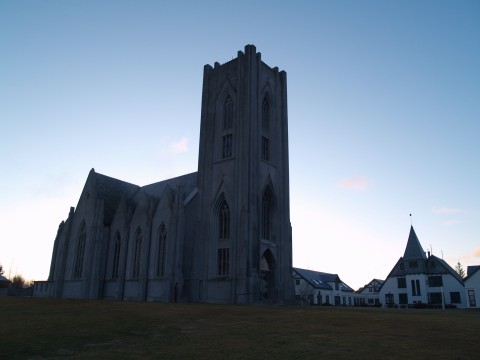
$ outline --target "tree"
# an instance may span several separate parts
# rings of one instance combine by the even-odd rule
[[[30,281],[25,280],[25,279],[22,275],[16,274],[11,280],[11,286],[14,288],[19,289],[28,288],[32,286],[32,282]]]
[[[458,261],[455,267],[455,271],[463,278],[465,277],[465,270],[463,268],[462,264]]]
[[[0,265],[0,275],[3,275],[4,273],[3,267],[1,263]]]

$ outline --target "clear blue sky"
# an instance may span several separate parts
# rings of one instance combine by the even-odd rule
[[[11,276],[18,272],[30,279],[47,279],[56,227],[76,204],[90,169],[140,186],[197,170],[198,146],[203,65],[229,61],[247,44],[254,44],[266,63],[288,73],[291,204],[294,266],[338,274],[348,284],[356,289],[374,278],[385,278],[406,247],[412,212],[413,224],[422,245],[454,266],[458,260],[465,266],[480,263],[480,1],[171,1],[18,1],[0,1],[0,262]]]

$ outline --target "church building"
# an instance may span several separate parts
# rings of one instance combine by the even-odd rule
[[[287,97],[286,73],[264,63],[253,45],[247,45],[236,58],[223,64],[206,65],[204,69],[198,165],[198,172],[185,175],[144,186],[140,186],[97,173],[94,169],[90,171],[76,208],[71,208],[67,219],[61,222],[54,243],[49,278],[35,283],[34,295],[72,298],[146,301],[228,303],[234,304],[291,302],[294,297],[292,273],[292,236],[290,220]]]

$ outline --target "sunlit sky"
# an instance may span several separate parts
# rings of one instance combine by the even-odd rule
[[[59,223],[67,217],[70,206],[76,206],[90,169],[140,186],[197,170],[203,65],[232,60],[246,44],[254,44],[268,65],[287,71],[288,81],[291,216],[293,231],[293,266],[338,274],[342,280],[355,289],[375,278],[384,279],[405,249],[411,220],[424,250],[430,249],[453,266],[460,261],[464,267],[480,263],[480,1],[455,1],[345,1],[21,1],[0,1],[0,261],[7,275],[22,274],[28,279],[43,280],[48,277],[53,243]]]

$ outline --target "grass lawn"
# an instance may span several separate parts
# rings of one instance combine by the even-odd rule
[[[407,310],[294,306],[246,306],[117,302],[1,297],[0,302],[0,359],[54,359],[58,358],[81,359],[89,358],[114,359],[357,359],[480,359],[480,311],[468,310]]]

